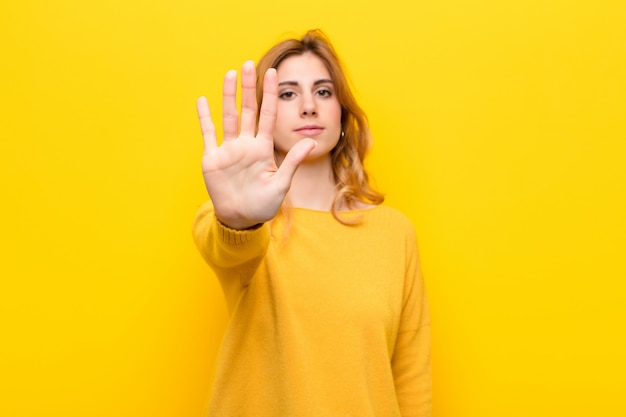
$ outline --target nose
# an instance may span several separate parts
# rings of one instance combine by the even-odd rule
[[[314,98],[309,94],[303,96],[302,102],[301,115],[304,116],[316,116],[317,114],[316,104]]]

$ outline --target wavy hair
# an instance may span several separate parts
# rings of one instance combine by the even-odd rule
[[[366,114],[357,103],[351,90],[342,64],[330,41],[322,31],[316,29],[306,32],[301,39],[289,39],[281,42],[272,47],[259,61],[256,67],[257,75],[257,102],[261,105],[263,90],[263,76],[269,68],[276,68],[288,57],[311,53],[318,57],[325,65],[335,85],[336,95],[341,106],[341,119],[342,131],[340,140],[331,153],[331,157],[334,180],[337,187],[337,192],[331,208],[332,215],[340,222],[344,224],[355,224],[354,219],[344,219],[338,213],[343,206],[353,210],[358,202],[367,203],[377,205],[384,201],[384,195],[373,188],[368,174],[364,167],[364,160],[371,146],[372,140]]]

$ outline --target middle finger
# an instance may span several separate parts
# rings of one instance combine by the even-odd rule
[[[236,99],[237,85],[237,75],[235,69],[227,72],[224,79],[223,92],[223,128],[224,136],[223,140],[226,141],[232,140],[236,138],[238,133],[238,115]]]
[[[253,61],[246,61],[242,68],[242,75],[241,79],[242,87],[242,95],[241,100],[242,104],[241,113],[241,134],[250,137],[254,137],[256,132],[256,119],[257,111],[256,88],[256,73]]]

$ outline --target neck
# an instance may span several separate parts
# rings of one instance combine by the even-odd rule
[[[323,211],[330,211],[334,199],[336,194],[336,185],[333,178],[333,173],[330,156],[326,156],[312,160],[305,160],[296,171],[293,179],[291,187],[287,195],[287,200],[288,204],[294,207],[304,208]]]

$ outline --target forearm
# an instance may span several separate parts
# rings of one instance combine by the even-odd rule
[[[193,233],[195,242],[201,254],[205,260],[216,272],[232,270],[238,268],[256,268],[265,254],[270,241],[269,224],[264,224],[245,230],[235,230],[221,223],[216,217],[211,204],[207,203],[201,207],[196,216],[193,226]]]

